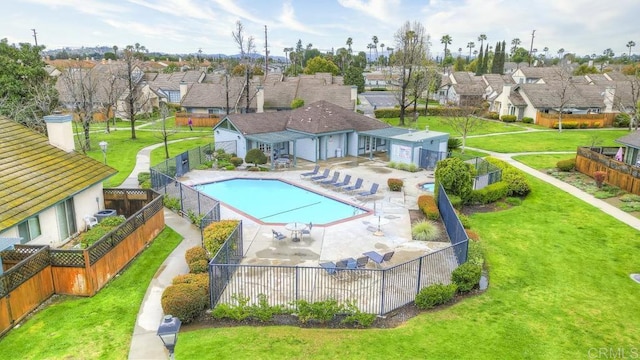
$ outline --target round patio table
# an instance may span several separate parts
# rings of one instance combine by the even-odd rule
[[[294,242],[298,242],[300,241],[300,237],[301,231],[307,229],[308,225],[304,223],[300,222],[293,222],[285,225],[285,229],[291,231],[292,235],[292,241]]]

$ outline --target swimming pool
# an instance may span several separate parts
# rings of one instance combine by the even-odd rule
[[[419,185],[419,186],[421,190],[430,192],[434,192],[435,187],[435,183],[423,183]]]
[[[235,178],[196,186],[199,191],[216,199],[264,223],[312,222],[316,224],[322,225],[366,213],[367,210],[354,206],[294,185],[275,179],[241,179]]]

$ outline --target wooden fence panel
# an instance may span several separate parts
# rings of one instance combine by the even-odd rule
[[[47,299],[54,294],[54,290],[53,279],[51,270],[51,266],[47,266],[19,286],[10,293],[9,300],[9,305],[14,322],[19,321],[36,308]]]
[[[613,123],[616,113],[602,113],[600,114],[564,114],[562,121],[575,122],[582,124],[586,124],[586,128],[605,127],[609,127],[613,126]],[[536,113],[536,124],[546,127],[553,128],[554,124],[558,123],[558,114]]]
[[[175,116],[176,126],[188,126],[188,119],[191,118],[193,123],[193,127],[213,127],[221,120],[219,116],[210,114],[196,113],[176,113]]]
[[[0,335],[4,334],[7,331],[11,328],[11,315],[9,309],[9,298],[3,296],[0,300]]]
[[[594,156],[595,160],[587,158],[578,154],[576,157],[576,170],[588,176],[592,177],[596,171],[603,171],[607,173],[605,181],[608,184],[617,187],[632,194],[640,195],[640,180],[633,175],[633,172],[627,173],[628,172],[625,168],[630,166],[619,163],[601,156]],[[614,162],[617,167],[622,167],[623,171],[619,171],[609,166]]]
[[[90,296],[94,293],[91,285],[88,272],[85,268],[75,267],[63,267],[57,266],[53,268],[52,275],[54,279],[55,291],[58,294],[81,296]]]

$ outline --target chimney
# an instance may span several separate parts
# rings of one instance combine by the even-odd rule
[[[351,101],[354,105],[354,111],[358,110],[357,109],[357,86],[353,85],[351,88],[350,99]]]
[[[75,150],[72,126],[72,114],[54,114],[52,115],[44,116],[44,120],[46,124],[49,141],[50,144],[63,150],[69,153]]]
[[[182,81],[180,83],[180,99],[181,101],[186,94],[188,90],[188,85],[186,82]]]
[[[256,112],[259,113],[263,113],[264,111],[264,90],[263,86],[257,86],[257,99],[256,97],[257,104],[257,108]]]
[[[613,112],[613,108],[615,96],[615,87],[611,86],[608,86],[603,93],[604,97],[605,113],[609,113]]]

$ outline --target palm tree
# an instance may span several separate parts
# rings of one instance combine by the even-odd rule
[[[483,47],[483,42],[488,39],[487,38],[486,34],[480,34],[478,38],[478,41],[482,42],[481,43],[480,49],[481,48]]]
[[[346,41],[346,44],[348,47],[349,54],[353,53],[352,52],[352,47],[353,41],[351,37],[348,37]]]
[[[443,36],[442,37],[440,40],[441,44],[444,44],[444,51],[443,60],[446,59],[447,55],[447,46],[451,44],[452,43],[452,39],[450,35],[447,34]]]
[[[372,38],[373,45],[376,53],[376,63],[378,60],[378,56],[377,45],[379,41],[377,36],[374,35]]]
[[[545,58],[549,57],[548,56],[548,54],[549,48],[545,46],[543,49],[543,50],[545,54]]]
[[[629,49],[629,59],[631,56],[631,48],[635,46],[637,44],[633,41],[629,41],[626,45]]]
[[[117,51],[118,50],[118,46],[116,45],[114,45],[113,48],[114,54],[116,59],[118,58]]]
[[[563,57],[563,53],[564,55],[565,49],[563,48],[561,48],[557,51],[559,59],[562,59]]]
[[[385,45],[384,43],[380,43],[381,53],[385,52],[384,51]]]
[[[367,49],[368,47],[370,53],[369,58],[369,63],[371,63],[372,55],[371,56],[371,51],[374,47],[375,46],[371,43],[370,42],[367,46]]]
[[[461,47],[458,49],[459,53],[459,58],[461,56],[462,48]]]
[[[394,48],[390,47],[387,47],[386,49],[389,53],[388,59],[389,57],[389,64],[391,60],[391,56],[393,55]]]
[[[469,58],[470,58],[472,53],[472,49],[475,47],[475,43],[473,42],[469,42],[466,47],[469,48]]]

